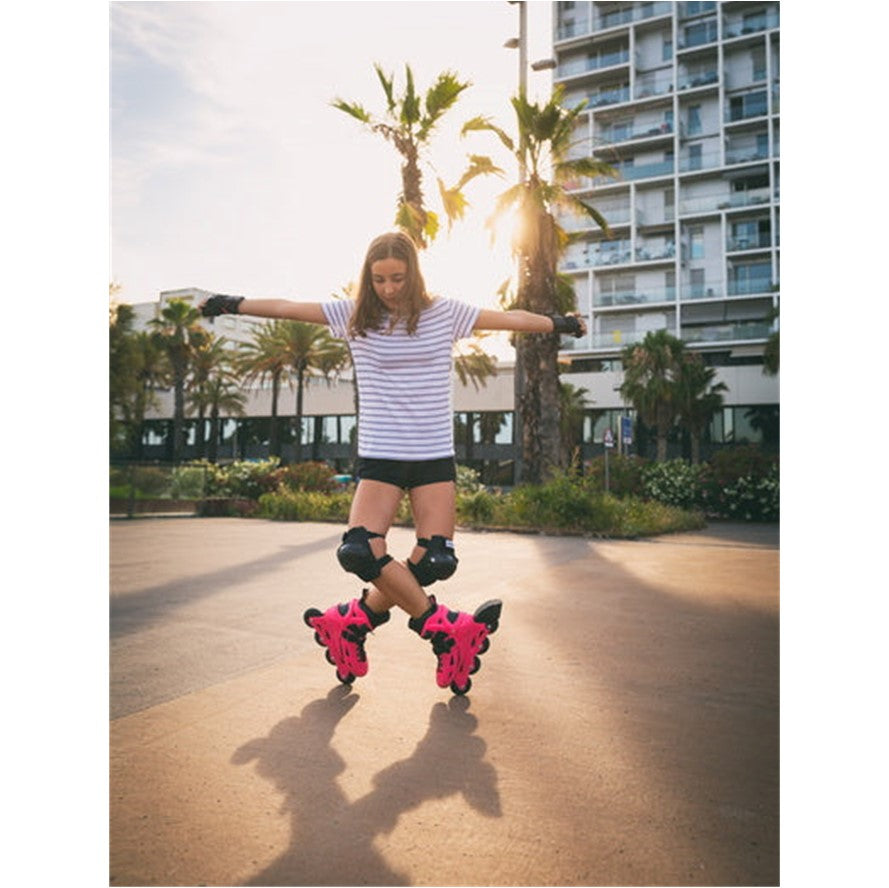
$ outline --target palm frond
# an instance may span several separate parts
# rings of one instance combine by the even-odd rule
[[[427,92],[425,98],[425,107],[426,113],[421,123],[419,138],[424,139],[435,125],[439,119],[457,100],[461,92],[471,86],[470,82],[460,82],[453,72],[447,71],[440,74],[434,85]]]
[[[515,145],[511,137],[502,129],[498,126],[492,123],[490,118],[478,116],[466,122],[461,129],[461,136],[465,136],[466,132],[477,131],[488,131],[496,134],[505,147],[512,153],[515,153]]]
[[[420,99],[416,92],[414,82],[413,73],[409,65],[405,65],[406,86],[404,95],[402,100],[400,117],[401,123],[410,128],[419,121],[421,113],[421,108]]]
[[[364,109],[359,103],[351,103],[341,99],[336,99],[330,103],[334,107],[362,122],[368,124],[371,122],[372,118],[369,112]]]
[[[386,97],[387,103],[387,108],[390,115],[394,115],[396,104],[394,96],[394,75],[386,75],[379,63],[375,63],[374,68]]]

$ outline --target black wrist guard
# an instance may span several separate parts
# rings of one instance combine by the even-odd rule
[[[214,317],[223,314],[239,314],[239,304],[244,300],[244,297],[219,294],[212,294],[202,306],[202,315],[206,317]]]
[[[575,316],[571,315],[565,316],[554,314],[549,315],[553,322],[554,328],[553,332],[559,335],[568,334],[577,338],[583,335],[579,319]]]

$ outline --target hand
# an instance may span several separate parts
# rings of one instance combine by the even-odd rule
[[[199,304],[200,311],[204,317],[214,317],[223,314],[238,314],[240,304],[245,298],[221,294],[214,294]]]
[[[587,327],[583,318],[577,313],[573,313],[566,315],[561,315],[551,314],[550,317],[553,322],[553,332],[559,335],[567,334],[578,338],[585,335],[587,331]]]

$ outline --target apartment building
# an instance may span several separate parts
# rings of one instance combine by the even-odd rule
[[[598,441],[607,426],[615,430],[624,407],[616,390],[622,380],[619,357],[622,347],[642,340],[649,331],[667,329],[704,357],[728,387],[723,414],[715,419],[710,435],[714,444],[750,440],[777,445],[778,379],[762,373],[762,355],[767,338],[776,327],[772,312],[779,306],[780,230],[779,2],[558,2],[554,4],[554,82],[563,86],[566,107],[586,101],[586,110],[579,117],[573,151],[610,162],[618,172],[618,179],[577,180],[571,191],[596,206],[610,223],[610,237],[572,216],[562,219],[565,228],[581,236],[566,252],[560,269],[572,277],[580,310],[588,319],[589,335],[570,346],[571,372],[566,379],[587,389],[591,400],[607,414],[598,416],[591,436]]]

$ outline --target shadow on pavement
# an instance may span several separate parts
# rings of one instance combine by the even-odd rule
[[[323,698],[309,703],[299,716],[283,720],[265,737],[248,742],[234,753],[232,763],[239,765],[255,762],[258,774],[273,783],[284,798],[282,811],[291,817],[291,846],[278,859],[244,884],[253,885],[410,885],[410,879],[389,867],[374,846],[375,837],[393,831],[400,816],[430,800],[461,794],[475,810],[489,817],[502,816],[496,771],[491,763],[484,760],[487,744],[475,734],[477,719],[468,712],[468,698],[454,698],[448,703],[439,702],[432,708],[428,730],[410,757],[381,770],[373,779],[373,791],[351,803],[337,784],[337,777],[347,765],[330,744],[337,726],[361,698],[340,685]],[[459,769],[442,766],[451,759],[460,762]]]
[[[136,593],[112,599],[110,609],[110,636],[112,640],[132,632],[142,631],[153,622],[163,620],[171,610],[187,605],[196,600],[216,594],[227,588],[255,582],[259,575],[300,559],[314,552],[331,550],[341,538],[341,533],[337,533],[308,543],[282,547],[278,553],[216,570],[188,579],[178,578],[169,582],[144,589]]]

